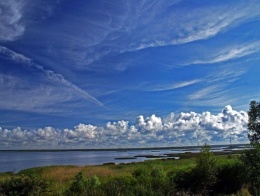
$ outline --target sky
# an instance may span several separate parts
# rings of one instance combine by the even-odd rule
[[[0,0],[0,149],[96,148],[151,147],[214,144],[247,143],[247,113],[251,99],[259,101],[260,93],[259,77],[260,71],[260,2],[256,0],[229,0],[223,1],[213,0],[209,1],[203,0],[141,0],[137,1],[125,0],[88,0],[84,1],[54,0]]]

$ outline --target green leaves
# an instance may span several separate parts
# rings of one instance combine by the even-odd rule
[[[249,183],[249,187],[250,191],[253,195],[260,195],[260,144],[258,143],[254,143],[252,144],[251,145],[251,149],[245,150],[245,151],[241,157],[241,159],[245,166],[247,177],[247,182]]]
[[[210,190],[211,188],[215,183],[217,179],[216,177],[217,169],[216,159],[213,153],[211,152],[210,151],[210,147],[205,144],[200,153],[197,157],[196,160],[196,166],[194,170],[195,175],[197,180],[194,188],[196,189],[196,192],[204,192]]]
[[[13,175],[12,177],[6,180],[0,184],[0,194],[14,196],[18,195],[22,196],[35,195],[33,196],[48,194],[46,193],[50,191],[47,188],[47,184],[44,180],[34,177],[32,177],[24,175]]]
[[[260,141],[260,102],[252,101],[251,100],[250,107],[250,108],[248,112],[249,119],[248,124],[248,128],[249,132],[248,137],[250,141],[251,144],[255,143],[259,143]]]
[[[249,149],[245,150],[241,158],[245,166],[247,175],[247,180],[249,184],[249,188],[252,194],[255,195],[260,195],[260,102],[252,101],[251,100],[250,107],[250,108],[248,112],[249,119],[248,124],[248,132],[249,130],[248,136],[250,143]]]
[[[85,195],[96,195],[96,190],[99,186],[101,184],[98,177],[97,176],[93,176],[87,179],[84,175],[85,174],[81,171],[75,176],[74,180],[68,190],[66,190],[64,194],[67,195],[72,195],[76,196]]]

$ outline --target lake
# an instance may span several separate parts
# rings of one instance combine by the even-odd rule
[[[154,158],[167,158],[164,154],[175,153],[184,153],[189,151],[194,152],[200,151],[200,148],[196,147],[190,147],[186,148],[182,148],[144,149],[138,149],[116,150],[75,150],[45,151],[0,151],[0,172],[18,172],[21,170],[29,168],[45,166],[56,165],[75,165],[79,166],[90,165],[101,165],[105,163],[109,163],[113,162],[117,164],[122,163],[139,162]],[[211,147],[212,151],[222,151],[229,146],[217,146],[215,147]],[[238,146],[234,146],[231,150],[235,150]],[[243,146],[240,146],[239,149],[243,148]],[[149,158],[146,157],[149,156]]]

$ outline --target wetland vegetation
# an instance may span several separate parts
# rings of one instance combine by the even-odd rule
[[[2,195],[112,195],[192,195],[209,195],[214,193],[216,195],[229,195],[233,194],[244,195],[249,195],[248,186],[244,165],[240,157],[240,151],[236,154],[215,153],[210,152],[209,146],[204,146],[200,153],[185,153],[178,160],[172,159],[162,159],[145,161],[145,162],[125,164],[111,164],[96,166],[54,166],[34,168],[23,170],[18,173],[2,173],[0,176],[0,191]]]

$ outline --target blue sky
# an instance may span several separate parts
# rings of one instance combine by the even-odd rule
[[[184,0],[163,1],[145,0],[136,1],[118,0],[73,1],[63,0],[1,0],[0,5],[0,93],[0,143],[3,148],[46,148],[93,147],[100,148],[111,147],[191,145],[204,142],[211,143],[227,143],[231,137],[236,143],[247,142],[246,131],[247,113],[250,100],[258,100],[260,96],[259,76],[260,30],[260,3],[255,0],[200,1]]]

